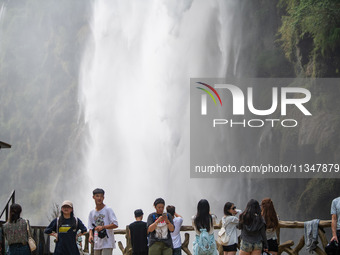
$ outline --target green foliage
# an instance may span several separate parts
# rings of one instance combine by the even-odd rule
[[[315,0],[280,0],[280,6],[286,9],[286,14],[282,18],[282,25],[279,31],[281,38],[282,45],[286,55],[289,59],[294,61],[294,54],[295,48],[299,41],[308,38],[312,38],[314,46],[312,54],[315,54],[320,51],[323,56],[336,48],[335,47],[340,43],[340,2],[337,0],[325,0],[321,1]]]
[[[256,55],[255,64],[257,71],[257,75],[260,77],[267,77],[265,78],[274,77],[293,77],[294,75],[294,71],[291,64],[289,62],[285,57],[281,50],[277,48],[272,49],[260,51],[258,55]]]
[[[305,219],[311,219],[316,217],[316,215],[322,219],[330,219],[330,213],[331,201],[338,196],[340,189],[340,179],[319,179],[315,178],[308,181],[304,191],[297,199],[297,203],[296,208],[299,213],[298,217]],[[308,200],[308,206],[305,205]]]

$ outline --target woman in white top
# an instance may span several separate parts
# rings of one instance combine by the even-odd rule
[[[224,215],[222,218],[222,226],[225,230],[225,235],[229,236],[229,240],[227,244],[228,245],[223,245],[223,247],[224,255],[235,255],[237,251],[237,245],[238,241],[237,232],[237,226],[239,222],[239,215],[241,212],[241,210],[236,209],[236,207],[233,203],[229,202],[227,202],[224,207]]]

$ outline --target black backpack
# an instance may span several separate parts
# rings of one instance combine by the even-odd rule
[[[333,241],[327,244],[325,248],[325,251],[327,255],[335,255],[339,254],[339,249],[338,244],[337,242],[333,240]]]

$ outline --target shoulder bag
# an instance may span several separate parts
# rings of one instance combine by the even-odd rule
[[[28,244],[31,251],[32,252],[36,250],[36,243],[34,239],[32,238],[31,233],[29,229],[29,224],[27,219],[26,221],[27,225],[28,239]]]

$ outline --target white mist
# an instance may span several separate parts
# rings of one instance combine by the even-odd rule
[[[227,70],[232,70],[236,74],[237,61],[240,50],[240,32],[236,38],[235,20],[237,19],[235,9],[237,1],[172,1],[155,1],[97,0],[93,6],[93,19],[91,25],[93,35],[84,54],[80,76],[79,98],[82,112],[88,129],[83,167],[88,185],[83,189],[84,199],[80,215],[85,220],[94,203],[91,199],[93,189],[99,187],[106,190],[106,204],[114,209],[122,229],[134,220],[133,211],[138,208],[143,208],[145,219],[153,210],[152,205],[156,197],[163,197],[167,204],[173,204],[184,218],[184,224],[191,224],[190,218],[196,211],[197,202],[202,198],[208,199],[211,204],[211,210],[221,218],[225,201],[238,202],[245,198],[236,195],[239,187],[237,180],[229,181],[225,179],[190,179],[189,166],[190,147],[189,134],[189,90],[190,78],[199,77],[225,77]]]

